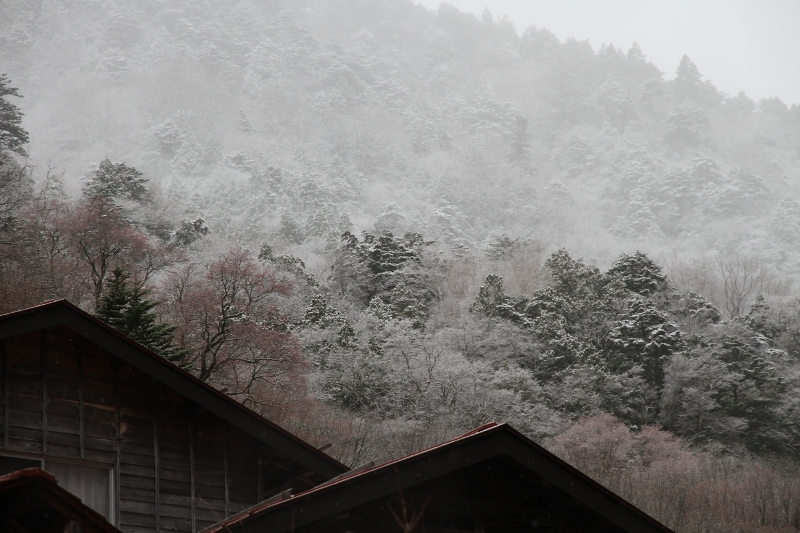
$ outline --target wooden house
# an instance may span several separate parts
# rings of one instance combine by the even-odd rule
[[[565,533],[671,533],[668,528],[506,425],[488,424],[454,440],[380,466],[366,465],[296,495],[286,492],[211,527],[203,533],[235,532],[240,533],[374,533],[394,531],[429,533],[514,533],[518,532]]]
[[[62,299],[0,317],[0,476],[24,468],[41,468],[55,476],[60,486],[71,492],[123,532],[197,532],[286,490],[302,492],[347,471],[345,466]]]

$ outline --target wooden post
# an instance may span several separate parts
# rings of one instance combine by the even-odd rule
[[[152,397],[153,398],[152,405],[153,409],[152,413],[153,429],[154,462],[155,502],[155,527],[156,533],[160,533],[160,477],[159,454],[158,432],[157,425],[157,419],[156,415],[157,411],[157,400],[154,386]]]
[[[229,514],[229,488],[228,465],[228,456],[227,439],[227,435],[223,435],[223,456],[224,478],[225,504],[225,518],[228,518]],[[224,429],[227,430],[227,427]]]
[[[80,451],[80,458],[85,458],[85,436],[84,425],[85,427],[84,418],[84,385],[83,374],[82,353],[82,345],[79,339],[77,343],[77,354],[79,389],[78,388],[79,398],[79,419]]]
[[[257,481],[258,485],[257,490],[257,496],[258,502],[264,501],[263,480],[263,460],[260,456],[257,460]]]
[[[41,334],[40,349],[42,380],[42,400],[43,404],[42,411],[42,453],[47,454],[47,383],[46,360],[45,352],[46,334],[46,330],[42,330]]]
[[[189,443],[190,468],[191,506],[191,532],[196,533],[195,503],[195,472],[194,449],[193,429],[191,421],[188,421]]]
[[[114,492],[116,501],[115,504],[115,526],[120,527],[120,507],[119,502],[121,501],[120,486],[121,445],[121,419],[119,367],[116,363],[114,366],[115,388],[116,434],[116,456],[114,474]]]
[[[9,410],[8,369],[6,349],[6,341],[2,340],[0,343],[0,350],[2,354],[3,387],[4,403],[3,407],[4,411],[4,423],[3,446],[7,449],[9,445]]]

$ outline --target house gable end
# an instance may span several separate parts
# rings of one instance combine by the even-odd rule
[[[527,524],[522,530],[528,530],[535,521],[556,531],[583,531],[586,524],[594,531],[650,533],[670,533],[669,529],[504,424],[488,429],[315,489],[278,503],[256,505],[240,517],[215,525],[204,533],[210,533],[229,527],[239,531],[294,531],[298,533],[354,529],[358,519],[376,523],[402,508],[424,514],[427,529],[440,528],[455,531],[475,531],[492,521],[494,527],[512,531],[521,523]],[[530,504],[518,503],[516,508],[508,502],[512,497],[530,495]],[[549,502],[537,510],[535,504],[549,498]],[[508,495],[497,499],[504,489]],[[496,484],[492,490],[485,490],[492,483]]]

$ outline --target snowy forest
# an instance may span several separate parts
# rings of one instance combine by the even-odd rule
[[[685,55],[674,73],[660,72],[635,43],[629,50],[559,39],[545,28],[519,28],[487,11],[480,18],[444,4],[435,12],[405,0],[131,0],[3,0],[0,14],[0,313],[63,297],[350,466],[391,459],[444,441],[488,421],[509,423],[678,532],[800,532],[800,106],[721,93]]]

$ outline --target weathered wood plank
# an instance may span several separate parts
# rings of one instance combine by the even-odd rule
[[[152,509],[153,514],[155,514],[155,505],[156,497],[154,479],[146,480],[138,478],[129,478],[122,486],[121,500],[129,502],[137,502],[149,505]],[[122,481],[125,481],[124,476]]]
[[[84,366],[83,371],[85,380],[89,383],[97,385],[101,385],[105,384],[113,386],[113,368],[102,368],[87,366],[84,355]]]
[[[125,462],[123,457],[120,464],[121,474],[125,475],[129,475],[142,477],[146,477],[154,479],[154,470],[152,465],[147,466],[143,466],[132,464]]]
[[[72,433],[66,433],[54,431],[49,431],[47,436],[48,446],[53,445],[63,447],[74,448],[74,452],[70,452],[70,455],[79,456],[80,450],[80,439],[79,435]]]
[[[56,457],[75,458],[80,458],[79,450],[79,446],[67,446],[53,443],[49,441],[48,446],[48,454]]]
[[[59,414],[52,414],[52,410],[48,411],[47,423],[49,432],[54,432],[74,435],[78,437],[78,446],[80,446],[80,420],[76,408],[76,412],[67,416]]]
[[[139,455],[153,457],[154,453],[152,445],[152,442],[148,443],[140,443],[123,440],[121,443],[121,450],[123,454]]]
[[[229,509],[229,517],[243,511],[254,505],[254,503],[243,503],[231,501]]]
[[[243,489],[231,486],[229,500],[231,505],[236,502],[246,504],[247,507],[258,503],[258,494],[257,489],[254,485],[251,489]]]
[[[196,511],[196,519],[198,522],[203,521],[214,523],[224,520],[225,516],[224,517],[225,511],[223,502],[200,502]],[[198,526],[198,530],[200,530],[209,526]]]
[[[152,491],[149,495],[149,499],[142,499],[141,494],[134,494],[130,491],[128,491],[129,497],[120,502],[120,507],[121,511],[147,513],[155,518],[155,505]]]
[[[40,373],[21,372],[12,367],[8,369],[9,380],[8,383],[9,390],[12,394],[19,393],[23,393],[27,395],[35,395],[39,396],[41,401],[42,383],[42,378]]]
[[[84,383],[84,402],[90,404],[114,407],[116,403],[115,392],[113,384],[96,382],[85,378]]]
[[[13,406],[8,409],[9,423],[9,429],[17,428],[18,429],[35,430],[39,432],[38,438],[41,440],[42,436],[42,427],[41,412],[31,411],[25,411],[13,408]]]
[[[47,364],[48,370],[51,375],[62,377],[71,377],[76,378],[79,370],[75,345],[64,347],[57,344],[51,336],[46,336],[46,348],[45,359]]]
[[[42,401],[41,392],[32,394],[28,393],[22,393],[14,391],[11,391],[9,398],[9,407],[11,411],[8,415],[13,416],[13,412],[22,412],[31,413],[36,417],[40,419],[42,414]],[[39,426],[41,429],[41,420]]]
[[[79,381],[77,377],[73,378],[67,378],[50,374],[48,377],[48,396],[52,401],[48,403],[53,403],[52,400],[78,402],[79,400]]]
[[[103,372],[108,371],[113,373],[113,356],[101,349],[97,346],[90,342],[86,342],[84,347],[83,354],[85,357],[84,363],[86,369],[89,369],[93,372]]]
[[[115,440],[95,437],[85,437],[85,449],[95,452],[104,452],[116,454],[116,444]]]
[[[123,448],[121,455],[121,461],[123,464],[140,467],[147,468],[153,473],[155,465],[155,459],[152,448],[148,447],[141,447],[141,451],[146,453],[134,453]]]
[[[24,451],[42,453],[42,431],[32,430],[11,426],[9,426],[8,433],[8,448]]]
[[[36,350],[26,349],[24,352],[10,349],[8,355],[8,368],[11,376],[12,376],[21,382],[26,379],[31,379],[40,382],[41,378],[41,362],[40,355]],[[10,383],[12,390],[17,383]]]
[[[121,386],[120,395],[120,399],[121,403],[126,409],[137,410],[146,415],[150,413],[151,407],[149,397],[149,390],[143,387],[125,386]]]
[[[190,468],[186,457],[176,454],[162,453],[160,455],[160,468],[164,471],[171,471],[186,472],[188,477]]]
[[[190,518],[191,514],[190,507],[191,503],[189,495],[177,494],[170,494],[166,493],[159,499],[162,506],[162,515],[166,516]]]
[[[161,520],[161,528],[165,531],[173,531],[177,533],[191,532],[191,519],[165,517],[162,513]]]
[[[110,445],[105,445],[103,439],[85,439],[84,458],[88,460],[96,461],[111,464],[113,465],[116,455],[115,445],[113,441],[110,441]],[[109,449],[100,449],[102,445]]]
[[[256,462],[254,459],[251,469],[245,470],[237,468],[228,468],[229,485],[233,486],[251,483],[254,487],[257,481]]]
[[[151,482],[151,487],[134,487],[123,485],[122,490],[121,500],[126,502],[126,506],[131,510],[135,508],[145,508],[141,506],[145,506],[155,515],[155,493]]]
[[[224,486],[216,484],[205,483],[201,480],[195,480],[195,491],[196,497],[206,499],[224,502],[225,495]]]
[[[189,483],[160,479],[160,493],[162,501],[166,498],[175,497],[185,498],[190,506],[191,498],[191,484]]]
[[[48,400],[48,413],[52,416],[61,416],[79,419],[80,417],[80,404],[76,401],[50,397]]]
[[[152,429],[150,419],[128,419],[122,419],[121,424],[120,433],[123,445],[136,446],[145,446],[149,449],[152,449]]]
[[[155,533],[156,529],[142,526],[126,524],[124,531],[127,533]]]
[[[119,510],[120,520],[120,529],[127,530],[129,526],[141,526],[154,529],[155,527],[155,517],[153,513],[145,513],[125,511]]]
[[[116,439],[116,433],[117,429],[115,417],[115,412],[98,409],[90,405],[85,405],[84,426],[85,438]]]

